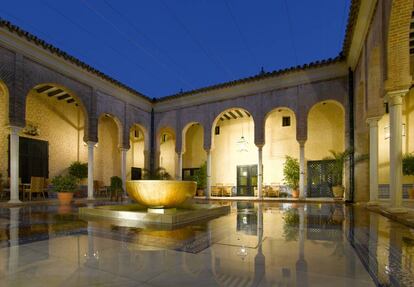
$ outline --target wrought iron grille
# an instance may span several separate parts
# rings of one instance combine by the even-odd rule
[[[335,161],[333,160],[321,160],[317,161],[307,161],[307,197],[333,197],[332,188],[333,185],[337,184],[334,179],[333,172]]]

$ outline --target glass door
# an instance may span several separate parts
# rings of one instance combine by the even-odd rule
[[[254,191],[257,186],[257,165],[245,165],[241,166],[237,166],[237,195],[240,196],[255,196]]]

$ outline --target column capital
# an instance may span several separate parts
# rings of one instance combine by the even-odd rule
[[[296,141],[298,142],[300,146],[304,146],[307,140],[308,139],[301,139]]]
[[[381,116],[373,116],[375,117],[370,117],[366,119],[366,123],[371,127],[379,126],[378,125],[378,121],[383,117]]]
[[[93,141],[88,141],[86,142],[89,148],[90,147],[96,147],[97,146],[97,142]]]
[[[11,134],[17,134],[24,128],[20,126],[10,125],[9,127]]]
[[[404,89],[400,90],[388,91],[386,95],[387,102],[388,102],[390,106],[397,105],[401,105],[403,97],[408,93],[409,89]]]
[[[122,152],[126,152],[130,149],[122,146],[117,148],[120,149],[118,150]]]
[[[264,145],[265,144],[255,144],[258,149],[262,149]]]

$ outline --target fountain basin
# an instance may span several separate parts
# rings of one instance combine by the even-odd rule
[[[161,208],[173,208],[178,206],[187,200],[194,197],[197,185],[196,182],[190,181],[162,180],[134,180],[126,182],[126,190],[130,197],[137,202],[142,205],[152,209]]]

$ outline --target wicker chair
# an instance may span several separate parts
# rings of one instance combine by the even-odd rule
[[[231,197],[232,196],[232,192],[233,186],[229,184],[229,185],[224,186],[222,190],[222,195],[227,197]]]
[[[45,192],[44,194],[45,186],[45,178],[43,177],[31,177],[31,181],[30,186],[24,186],[23,192],[25,193],[23,194],[29,193],[29,200],[30,202],[32,198],[32,194],[41,194],[45,200]]]
[[[222,192],[223,188],[220,186],[212,186],[211,191],[211,196],[222,196]]]

